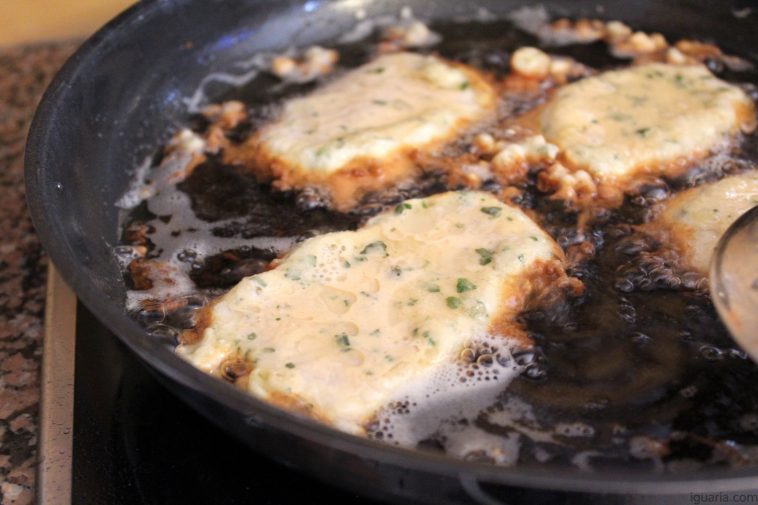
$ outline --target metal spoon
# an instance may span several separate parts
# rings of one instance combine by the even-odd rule
[[[754,361],[758,362],[758,205],[744,214],[731,225],[720,239],[715,249],[710,268],[710,282],[712,298],[718,313],[732,336],[743,349],[751,356]]]

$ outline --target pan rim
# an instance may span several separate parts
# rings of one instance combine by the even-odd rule
[[[143,0],[124,11],[83,43],[62,67],[42,97],[30,127],[25,152],[25,180],[27,204],[41,243],[66,282],[90,311],[123,343],[152,369],[171,380],[235,411],[242,413],[253,423],[261,423],[270,428],[284,431],[322,446],[353,454],[360,454],[376,461],[426,473],[447,475],[468,482],[472,480],[512,486],[575,492],[661,494],[736,492],[758,487],[758,468],[737,470],[714,469],[691,473],[673,474],[654,474],[630,471],[613,473],[582,473],[571,469],[505,467],[466,461],[439,454],[391,446],[385,443],[347,434],[317,422],[277,408],[200,371],[158,343],[150,340],[139,325],[98,292],[97,286],[81,273],[81,267],[72,254],[67,254],[68,239],[48,195],[54,190],[44,185],[46,170],[43,154],[47,139],[53,134],[51,120],[58,102],[65,98],[67,88],[81,69],[97,51],[134,22],[140,22],[180,4],[190,4],[192,0],[163,1],[159,0]]]

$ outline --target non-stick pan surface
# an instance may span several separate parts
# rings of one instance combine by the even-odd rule
[[[584,500],[660,502],[661,497],[689,502],[689,492],[728,492],[758,489],[758,470],[717,470],[670,475],[624,472],[583,473],[575,470],[504,468],[452,459],[437,454],[406,450],[350,436],[279,410],[198,371],[149,336],[124,310],[125,285],[113,252],[119,229],[116,201],[128,186],[134,167],[166,140],[167,132],[188,120],[185,99],[211,71],[227,71],[256,52],[320,43],[327,45],[354,25],[359,8],[371,16],[397,13],[406,4],[425,19],[442,20],[471,15],[479,6],[501,16],[526,2],[395,1],[373,2],[357,0],[322,1],[238,0],[166,0],[143,2],[128,10],[87,41],[63,68],[44,97],[31,130],[26,154],[28,199],[37,230],[51,258],[82,301],[177,394],[209,418],[255,448],[288,465],[352,490],[395,501],[438,503],[511,503],[524,499],[547,502],[560,497],[567,502]],[[553,15],[617,18],[638,29],[710,38],[755,62],[757,14],[735,17],[733,12],[747,7],[739,2],[689,1],[543,2]]]

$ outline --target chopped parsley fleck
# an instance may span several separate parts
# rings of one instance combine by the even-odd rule
[[[636,130],[635,129],[635,133],[641,137],[645,139],[647,135],[650,130],[650,128],[640,128]]]
[[[387,105],[387,103],[385,100],[375,99],[371,101],[373,102],[372,103],[376,105],[383,106]]]
[[[363,249],[360,254],[364,255],[373,253],[378,252],[382,252],[387,257],[387,248],[386,244],[382,241],[375,241],[366,245]]]
[[[440,288],[438,285],[434,284],[431,284],[427,286],[426,289],[428,292],[435,293],[440,292]]]
[[[350,268],[351,266],[350,262],[346,260],[343,260],[343,266],[346,268]]]
[[[458,278],[456,284],[456,290],[458,293],[462,293],[473,290],[477,289],[477,286],[467,279],[463,278]]]
[[[488,249],[483,248],[479,248],[475,250],[479,257],[479,265],[486,265],[492,262],[493,251]]]
[[[351,343],[346,333],[342,333],[335,336],[335,341],[337,345],[341,348],[342,352],[346,352],[350,350]]]
[[[275,352],[275,348],[271,347],[266,347],[261,350],[265,353],[271,353]]]
[[[459,85],[459,89],[462,90],[466,90],[470,85],[469,81],[464,81]]]
[[[377,67],[369,70],[368,69],[368,73],[375,74],[380,74],[384,72],[384,67]]]
[[[411,204],[404,202],[397,205],[394,210],[396,214],[402,214],[406,209],[410,209],[412,208]]]
[[[498,207],[483,207],[479,210],[484,213],[493,217],[496,217],[500,215],[502,211],[502,208]]]
[[[289,269],[285,272],[284,277],[287,278],[297,281],[297,280],[301,280],[301,277],[299,272]]]
[[[378,327],[377,329],[373,330],[370,334],[372,336],[376,336],[380,335],[381,331]]]
[[[451,296],[446,298],[446,303],[449,309],[456,309],[461,306],[462,302],[460,298]]]
[[[436,341],[430,336],[430,332],[428,331],[424,331],[423,336],[427,341],[427,342],[430,346],[434,346],[436,345]]]
[[[291,362],[289,362],[285,364],[286,368],[291,369],[295,368],[295,364]]]
[[[529,237],[534,241],[537,242],[539,241],[539,238],[536,236],[533,235]]]
[[[518,260],[522,263],[526,262],[525,261],[525,257],[524,254],[519,254],[517,257]]]
[[[328,146],[325,145],[316,150],[315,154],[318,158],[319,157],[326,155],[329,149]]]
[[[257,276],[254,276],[252,279],[255,283],[261,285],[259,286],[266,287],[267,285],[268,284],[264,280]]]
[[[257,338],[257,334],[254,332],[252,332],[247,335],[247,340],[253,340]]]

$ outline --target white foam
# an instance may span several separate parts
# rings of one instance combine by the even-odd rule
[[[147,176],[152,166],[152,157],[148,156],[143,161],[135,170],[133,177],[128,190],[121,196],[119,200],[115,203],[116,207],[123,209],[130,209],[135,207],[144,200],[143,194]]]
[[[550,16],[545,7],[541,6],[526,6],[515,10],[508,15],[508,19],[518,28],[537,37],[543,45],[550,46],[562,46],[580,43],[588,43],[598,39],[596,38],[589,39],[579,34],[574,30],[557,30],[550,26]]]
[[[483,409],[493,404],[506,387],[522,370],[511,356],[512,342],[502,337],[483,335],[472,340],[472,347],[496,349],[498,358],[492,360],[489,366],[458,363],[441,364],[434,373],[409,385],[378,415],[380,430],[384,439],[401,446],[416,447],[420,441],[431,438],[443,441],[447,453],[461,457],[485,456],[501,464],[513,464],[518,458],[518,434],[511,436],[492,435],[476,426],[475,421]]]

